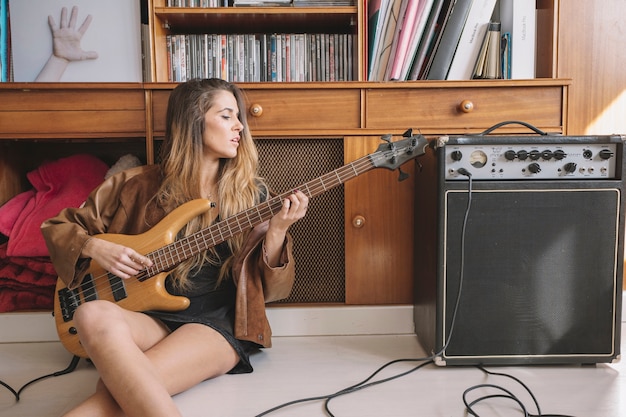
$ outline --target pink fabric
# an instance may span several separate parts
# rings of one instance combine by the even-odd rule
[[[12,198],[1,207],[0,208],[0,232],[6,236],[8,236],[19,216],[28,202],[35,196],[35,190],[28,190]]]
[[[81,154],[42,164],[39,168],[28,173],[27,177],[34,188],[33,193],[27,195],[21,194],[17,196],[18,200],[14,203],[12,199],[0,208],[0,216],[3,230],[1,232],[9,237],[7,251],[7,256],[21,256],[26,257],[49,256],[40,228],[41,224],[46,220],[56,215],[64,208],[80,206],[91,191],[104,180],[104,176],[109,168],[103,161],[91,155]],[[4,229],[10,232],[5,234]],[[13,220],[13,224],[8,224]]]

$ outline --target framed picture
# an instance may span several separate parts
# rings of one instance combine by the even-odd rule
[[[141,26],[140,2],[131,0],[11,0],[10,4],[11,46],[15,82],[49,81],[54,82],[142,82]]]

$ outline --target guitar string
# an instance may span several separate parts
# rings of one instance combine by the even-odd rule
[[[220,243],[232,236],[245,230],[238,219],[240,217],[246,217],[251,227],[255,226],[250,219],[249,212],[256,210],[262,222],[264,217],[274,214],[273,208],[278,210],[282,204],[282,200],[292,192],[285,192],[263,203],[239,213],[198,232],[174,242],[145,255],[152,259],[154,264],[152,267],[143,270],[133,277],[139,281],[165,273],[177,264],[189,257],[185,255],[181,258],[179,252],[170,248],[174,246],[179,246],[197,240],[199,236],[212,229],[219,233],[220,239],[213,238],[213,233],[209,233],[211,239],[203,239],[200,243],[207,245],[207,240],[211,240],[213,245],[206,246],[207,249]],[[359,171],[369,166],[376,167],[376,163],[390,158],[386,154],[396,154],[398,150],[380,151],[370,155],[360,158],[303,185],[307,189],[309,197],[314,196],[345,182],[339,175],[340,171],[356,171],[347,179],[351,179],[371,169]],[[108,288],[97,290],[97,282],[111,275],[120,278],[106,271],[104,273],[94,277],[86,284],[82,285],[71,291],[73,295],[68,307],[75,309],[81,302],[79,298],[85,298],[87,294],[96,292],[99,298],[107,299],[113,296],[116,292],[124,290],[127,286],[124,279],[109,283]],[[178,255],[178,261],[173,263],[167,270],[168,263],[164,266],[160,263],[169,253],[169,259]],[[323,182],[323,177],[337,177],[336,182],[329,187]],[[229,232],[225,239],[222,230],[226,228]],[[308,184],[319,182],[314,188],[310,188]]]
[[[111,274],[105,271],[105,273],[92,278],[89,284],[79,287],[73,291],[74,296],[85,296],[86,293],[92,293],[97,290],[97,281],[101,280],[103,277],[107,277]],[[126,287],[126,283],[122,280],[110,284],[108,290],[106,289],[97,292],[100,298],[107,298]],[[285,193],[267,201],[262,205],[267,207],[261,210],[258,210],[260,215],[262,211],[265,215],[269,212],[267,210],[269,207],[269,211],[272,215],[271,204],[276,200],[282,205],[282,199],[290,193]],[[150,273],[150,270],[155,270],[155,265],[147,270],[144,270],[135,276],[136,279],[141,280],[147,277],[158,275],[161,271],[154,274]],[[370,159],[371,158],[365,157],[343,167],[342,168],[356,167],[358,165],[367,165],[371,164]],[[233,218],[229,218],[221,222],[217,223],[208,228],[219,228],[223,222],[230,229],[229,224]],[[156,251],[146,255],[148,257],[153,256],[157,252],[167,251],[167,247],[174,244],[170,244]],[[80,304],[80,300],[76,300],[72,297],[72,301],[69,307],[75,308]],[[322,182],[321,189],[313,189],[313,191],[318,191],[318,193],[326,190],[326,188]],[[376,158],[385,159],[379,155],[373,155],[371,160],[375,160]],[[324,175],[326,176],[330,176],[337,173],[336,171]],[[156,257],[156,263],[158,264],[160,257]],[[339,183],[337,185],[341,183],[341,179],[339,177]],[[195,234],[190,236],[192,237],[196,235]],[[237,217],[238,215],[232,216]]]
[[[372,161],[376,162],[381,159],[387,159],[383,156],[374,154],[360,159],[337,170],[327,174],[325,176],[337,175],[341,169],[346,169],[355,168],[359,165],[362,165],[358,168],[362,168],[365,165],[370,165]],[[96,291],[97,281],[102,279],[103,277],[107,277],[111,274],[107,272],[103,274],[92,278],[92,279],[88,285],[84,285],[74,290],[73,289],[74,296],[85,296],[85,293],[92,293]],[[100,298],[105,298],[109,297],[116,292],[120,291],[126,287],[126,283],[123,281],[116,281],[115,283],[111,283],[108,290],[97,291]],[[269,207],[269,212],[273,215],[271,203],[277,201],[282,205],[282,199],[290,193],[285,193],[267,201],[267,202],[262,205],[267,207],[258,211],[260,215],[262,211],[265,215]],[[134,277],[140,281],[148,277],[157,275],[162,272],[151,273],[150,271],[155,269],[156,265],[146,270],[142,271]],[[221,227],[223,222],[231,232],[230,223],[232,223],[232,218],[229,218],[206,229],[209,229],[213,227],[217,229]],[[321,185],[321,189],[314,188],[312,192],[309,189],[310,195],[315,195],[327,189],[322,180],[323,176],[317,181],[322,181]],[[156,251],[146,255],[146,256],[155,255],[153,253],[167,251],[168,247],[174,244],[170,244]],[[68,306],[75,308],[80,304],[80,300],[72,301],[72,303]],[[247,209],[246,211],[232,217],[244,217],[242,216],[238,216],[244,213],[250,222]],[[340,177],[338,177],[339,183],[334,185],[340,184],[343,182]],[[239,226],[239,232],[244,230]],[[189,236],[195,238],[197,234]],[[360,174],[358,172],[355,176]],[[175,243],[179,244],[180,241]]]

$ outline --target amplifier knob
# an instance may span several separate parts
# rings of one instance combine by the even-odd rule
[[[604,149],[599,152],[599,154],[600,158],[604,160],[609,159],[614,155],[612,151],[608,149]]]
[[[544,150],[541,154],[543,159],[546,160],[551,160],[554,154],[549,150]]]
[[[554,155],[555,159],[560,160],[564,159],[567,155],[563,150],[556,150],[554,153]]]
[[[454,150],[456,151],[452,151],[450,155],[453,161],[460,161],[462,158],[462,152],[458,150]]]
[[[515,151],[511,150],[507,150],[504,155],[505,159],[506,159],[510,161],[515,159],[516,155]]]
[[[571,173],[575,172],[577,165],[577,164],[573,162],[570,162],[564,165],[564,169],[567,173]]]
[[[521,150],[517,152],[517,156],[519,160],[526,160],[528,157],[528,152],[525,150]]]
[[[540,158],[541,154],[539,151],[535,150],[532,150],[529,155],[531,160],[538,160]]]
[[[541,168],[539,164],[537,163],[531,163],[528,167],[529,171],[534,174],[541,172]]]

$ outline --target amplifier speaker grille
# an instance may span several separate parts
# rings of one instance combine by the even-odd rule
[[[464,282],[457,320],[444,356],[454,358],[495,356],[512,358],[533,355],[576,356],[580,354],[596,356],[612,356],[615,337],[615,298],[617,262],[620,190],[546,189],[542,190],[475,191],[466,233]],[[448,337],[454,305],[459,287],[461,231],[468,192],[448,192],[446,199],[447,216],[445,238],[446,255],[442,286],[446,291],[444,317]]]

